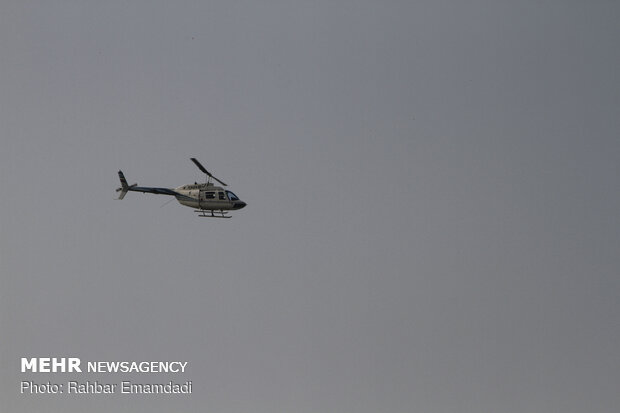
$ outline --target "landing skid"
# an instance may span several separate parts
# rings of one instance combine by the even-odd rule
[[[194,210],[194,212],[198,212],[200,214],[197,216],[201,217],[220,218],[232,218],[232,216],[227,216],[228,212],[226,211],[220,210],[218,211],[218,215],[215,215],[215,211],[213,210]],[[207,212],[210,212],[210,215],[207,215]]]

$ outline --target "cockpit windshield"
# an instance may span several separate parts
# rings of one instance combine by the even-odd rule
[[[233,201],[239,200],[239,199],[235,194],[230,191],[226,191],[227,194],[230,200]]]

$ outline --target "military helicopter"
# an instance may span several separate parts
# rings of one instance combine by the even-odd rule
[[[226,214],[231,210],[238,210],[244,208],[247,204],[239,199],[234,193],[215,185],[210,181],[213,179],[223,186],[228,186],[226,184],[214,176],[195,158],[190,158],[193,163],[206,175],[206,182],[200,184],[196,183],[180,186],[174,189],[154,187],[140,187],[136,184],[128,185],[127,181],[122,171],[118,171],[121,187],[115,190],[120,193],[118,200],[122,200],[128,191],[168,195],[174,196],[181,205],[195,208],[195,212],[198,212],[200,217],[226,218],[232,218]]]

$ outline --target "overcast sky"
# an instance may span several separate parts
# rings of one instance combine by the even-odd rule
[[[4,412],[324,412],[557,413],[616,412],[620,402],[620,184],[620,4],[613,1],[437,1],[1,1],[0,6],[0,409]],[[19,394],[20,380],[63,382],[72,379],[118,382],[130,375],[21,374],[20,357],[69,356],[90,360],[188,360],[188,374],[131,376],[138,381],[193,380],[192,396],[28,396]],[[115,202],[118,169],[139,185],[173,187],[205,179],[189,158],[194,156],[249,205],[228,220],[206,219],[164,196],[131,193]]]

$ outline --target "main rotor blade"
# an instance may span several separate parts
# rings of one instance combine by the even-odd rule
[[[214,176],[208,171],[204,167],[196,158],[190,158],[201,171],[221,184],[221,185],[226,186],[228,185]]]
[[[200,170],[204,173],[208,175],[210,175],[210,174],[199,161],[195,158],[190,158]]]
[[[221,185],[226,186],[228,185],[214,176],[210,174],[208,174],[209,176],[221,184]]]

